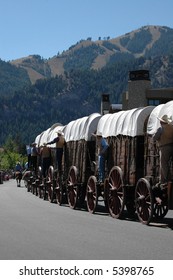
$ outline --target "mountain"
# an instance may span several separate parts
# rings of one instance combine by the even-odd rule
[[[37,135],[55,123],[61,123],[64,125],[74,119],[100,111],[100,106],[101,94],[106,93],[110,95],[110,101],[113,103],[121,103],[122,95],[127,89],[129,71],[133,70],[144,69],[149,70],[153,88],[173,87],[173,29],[168,27],[154,26],[146,26],[114,39],[106,38],[93,42],[90,38],[81,41],[72,46],[66,51],[47,60],[42,58],[38,55],[33,55],[6,63],[0,60],[0,144],[3,144],[8,136],[19,139],[23,142],[27,144],[33,141]]]
[[[92,69],[97,70],[109,65],[134,58],[144,57],[146,58],[169,55],[173,52],[173,29],[161,26],[146,26],[121,36],[117,38],[111,39],[108,37],[103,40],[93,41],[89,38],[86,40],[81,40],[67,50],[47,60],[43,59],[38,55],[31,56],[12,61],[11,64],[22,68],[26,70],[32,83],[41,78],[48,78],[63,74],[66,70],[68,72],[73,69]]]

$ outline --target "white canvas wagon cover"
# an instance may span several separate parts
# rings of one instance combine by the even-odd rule
[[[47,142],[49,142],[53,140],[58,136],[57,133],[58,131],[62,131],[63,133],[64,126],[60,125],[62,124],[57,123],[53,125],[49,131],[49,132],[47,136]],[[54,143],[50,145],[47,146],[51,146],[49,147],[54,148],[56,147],[56,143]]]
[[[42,136],[44,132],[43,132],[38,135],[36,137],[34,142],[35,142],[37,147],[41,146],[40,145],[40,141]]]
[[[164,115],[168,115],[168,117],[172,117],[173,120],[173,101],[170,101],[164,104],[161,104],[155,107],[151,114],[150,115],[147,126],[147,133],[151,135],[152,135],[156,132],[160,125],[160,123],[159,118],[160,118]]]
[[[65,126],[64,131],[63,129],[65,140],[66,142],[82,140],[83,139],[87,141],[91,140],[92,134],[93,133],[97,130],[97,125],[99,120],[101,116],[99,113],[94,113],[88,116],[84,117],[83,117],[71,122]]]
[[[44,143],[47,143],[47,140],[49,132],[51,128],[49,128],[43,132],[40,139],[39,145],[40,147],[43,146]]]
[[[50,127],[44,131],[40,134],[36,136],[35,141],[37,147],[39,147],[43,145],[43,144],[49,142],[47,141],[51,141],[57,136],[55,132],[58,130],[62,130],[63,128],[63,127],[60,123],[56,123],[54,124]]]
[[[101,132],[104,138],[108,137],[122,135],[129,136],[133,137],[141,135],[144,135],[144,125],[147,118],[150,114],[154,108],[154,106],[146,106],[148,107],[137,108],[125,111],[121,111],[117,113],[104,115],[104,116],[100,118],[98,125],[97,132]]]

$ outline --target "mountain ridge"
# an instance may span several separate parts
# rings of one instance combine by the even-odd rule
[[[73,60],[76,55],[80,61],[82,54],[83,56],[88,55],[83,52],[90,48],[90,49],[95,48],[93,51],[94,53],[91,63],[90,69],[97,70],[107,66],[110,61],[111,57],[126,56],[130,56],[134,58],[138,58],[142,56],[148,56],[153,47],[164,34],[170,32],[173,39],[173,29],[168,27],[148,25],[140,28],[133,31],[112,39],[102,40],[92,41],[91,38],[86,40],[82,40],[71,46],[68,50],[64,51],[60,54],[48,59],[43,59],[38,55],[30,55],[30,56],[11,61],[10,63],[18,67],[24,68],[27,72],[31,82],[33,85],[37,79],[54,77],[57,75],[64,75],[64,72],[69,69],[64,65]],[[133,41],[140,43],[139,40],[144,41],[144,38],[146,38],[144,43],[142,44],[138,50],[135,50],[135,46],[133,46]],[[156,55],[162,55],[161,51]],[[36,65],[39,65],[38,69],[35,68]],[[82,66],[85,68],[85,65]]]

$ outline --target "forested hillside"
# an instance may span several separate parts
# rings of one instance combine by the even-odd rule
[[[26,85],[30,85],[31,84],[27,71],[20,67],[18,67],[14,66],[7,62],[5,62],[0,59],[0,96],[5,95],[10,95],[17,91],[21,89]]]
[[[26,144],[32,142],[38,134],[49,127],[53,124],[58,122],[64,125],[74,119],[96,112],[100,112],[100,107],[101,95],[104,93],[110,94],[111,103],[121,103],[122,93],[127,90],[128,78],[129,71],[141,69],[146,69],[150,71],[150,76],[153,88],[169,87],[173,87],[173,33],[172,29],[164,27],[146,27],[115,39],[101,40],[93,43],[91,40],[82,41],[70,47],[68,51],[49,60],[44,60],[38,55],[8,63],[0,61],[0,146],[4,143],[10,134],[13,138],[20,137],[21,141]]]

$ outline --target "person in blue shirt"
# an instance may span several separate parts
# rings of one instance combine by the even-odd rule
[[[32,168],[36,175],[37,171],[37,160],[38,152],[36,147],[36,143],[32,143],[31,152],[31,164]]]
[[[22,167],[20,163],[21,162],[17,162],[15,167],[15,171],[22,172]]]
[[[20,187],[21,186],[20,183],[21,185],[22,173],[22,167],[20,163],[21,162],[17,162],[16,166],[15,167],[15,177],[17,182],[17,186]]]
[[[98,169],[99,177],[99,181],[101,184],[104,180],[105,176],[105,167],[106,153],[109,146],[105,138],[102,137],[102,133],[101,132],[97,132],[96,134],[96,138],[98,150]]]

